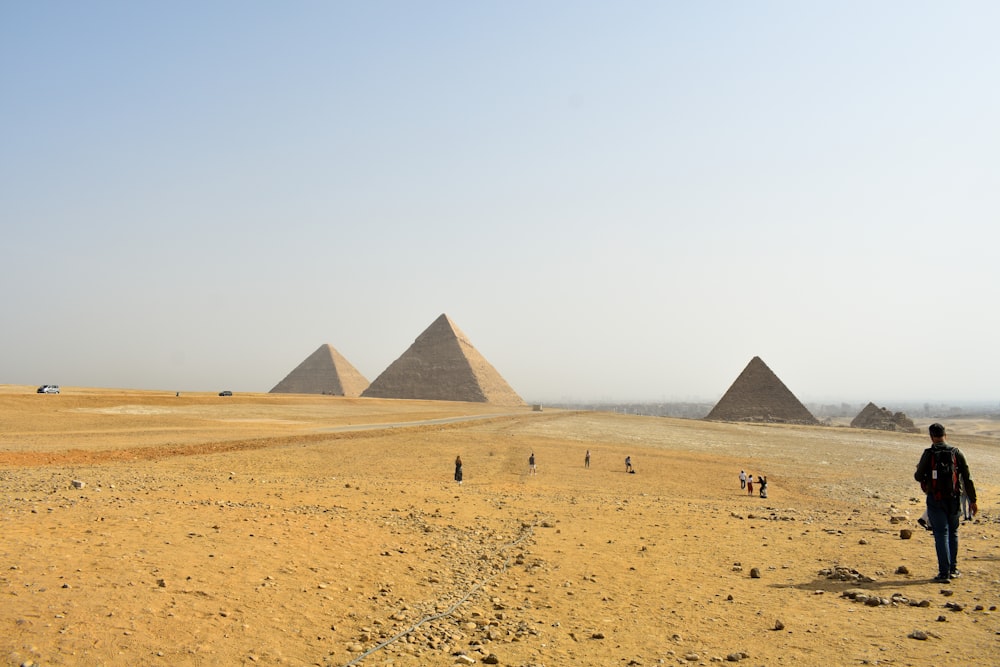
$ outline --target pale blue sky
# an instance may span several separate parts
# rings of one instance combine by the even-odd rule
[[[717,400],[756,354],[803,400],[999,401],[1000,169],[1000,3],[990,2],[65,2],[0,0],[0,275],[3,281],[0,383],[194,390],[267,391],[321,344],[331,343],[372,381],[440,314],[446,312],[525,400]]]

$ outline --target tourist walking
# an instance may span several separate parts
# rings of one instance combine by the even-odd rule
[[[960,450],[945,443],[945,427],[937,422],[929,426],[928,432],[933,445],[923,451],[914,476],[926,495],[927,512],[934,538],[939,573],[932,580],[939,583],[950,583],[951,579],[961,576],[957,566],[958,544],[958,530],[961,515],[960,500],[961,489],[963,485],[969,500],[969,510],[973,516],[978,512],[976,491],[966,459]]]
[[[759,488],[759,494],[760,498],[767,498],[767,480],[766,476],[758,476]]]
[[[455,466],[454,478],[461,486],[463,479],[463,466],[462,461],[460,455],[456,457]]]
[[[741,486],[741,490],[746,490],[747,477],[745,471],[741,469],[739,476]]]
[[[586,449],[585,460],[585,468],[589,468],[590,466],[591,457],[591,453],[589,449],[587,451]]]
[[[751,473],[747,478],[747,491],[749,496],[753,496],[753,477]]]
[[[627,456],[625,460],[625,468],[627,473],[634,473],[634,469],[631,462],[631,457]]]
[[[533,452],[529,455],[529,474],[533,475],[536,474],[536,469],[535,456]]]

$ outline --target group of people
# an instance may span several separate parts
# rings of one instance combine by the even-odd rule
[[[752,474],[748,474],[742,469],[739,474],[741,489],[746,490],[749,496],[753,496],[754,482],[754,478]],[[759,474],[757,478],[757,482],[760,498],[767,498],[767,477]]]
[[[970,521],[978,511],[976,492],[967,461],[961,451],[945,442],[945,427],[938,423],[930,424],[928,431],[933,446],[924,450],[917,467],[914,477],[926,495],[926,513],[922,523],[928,524],[933,533],[939,572],[932,581],[944,583],[962,575],[957,567],[958,543],[957,531],[962,517]],[[754,488],[754,476],[741,470],[739,474],[740,486],[752,497]],[[767,476],[757,475],[759,497],[767,498]],[[462,461],[459,455],[455,461],[454,480],[461,484],[463,480]],[[528,459],[530,475],[537,474],[535,455],[532,451]],[[630,455],[625,458],[626,473],[635,473]],[[587,449],[584,462],[586,468],[590,468],[591,454]]]
[[[460,484],[463,482],[463,473],[461,455],[456,457],[455,463],[454,480]],[[528,459],[528,471],[529,475],[537,475],[537,470],[535,456],[534,452],[531,452]],[[625,458],[625,472],[635,474],[635,470],[632,464],[630,455]],[[585,455],[584,464],[585,468],[590,468],[591,456],[589,448]]]

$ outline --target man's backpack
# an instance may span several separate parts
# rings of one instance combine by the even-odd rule
[[[959,496],[960,491],[957,458],[955,454],[955,449],[951,447],[945,448],[931,448],[930,465],[930,479],[928,491],[936,501]]]

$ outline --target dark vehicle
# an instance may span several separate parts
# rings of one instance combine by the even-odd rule
[[[232,391],[226,390],[219,393],[219,396],[233,396]]]
[[[60,389],[58,385],[41,385],[36,391],[36,393],[43,394],[60,394]]]

